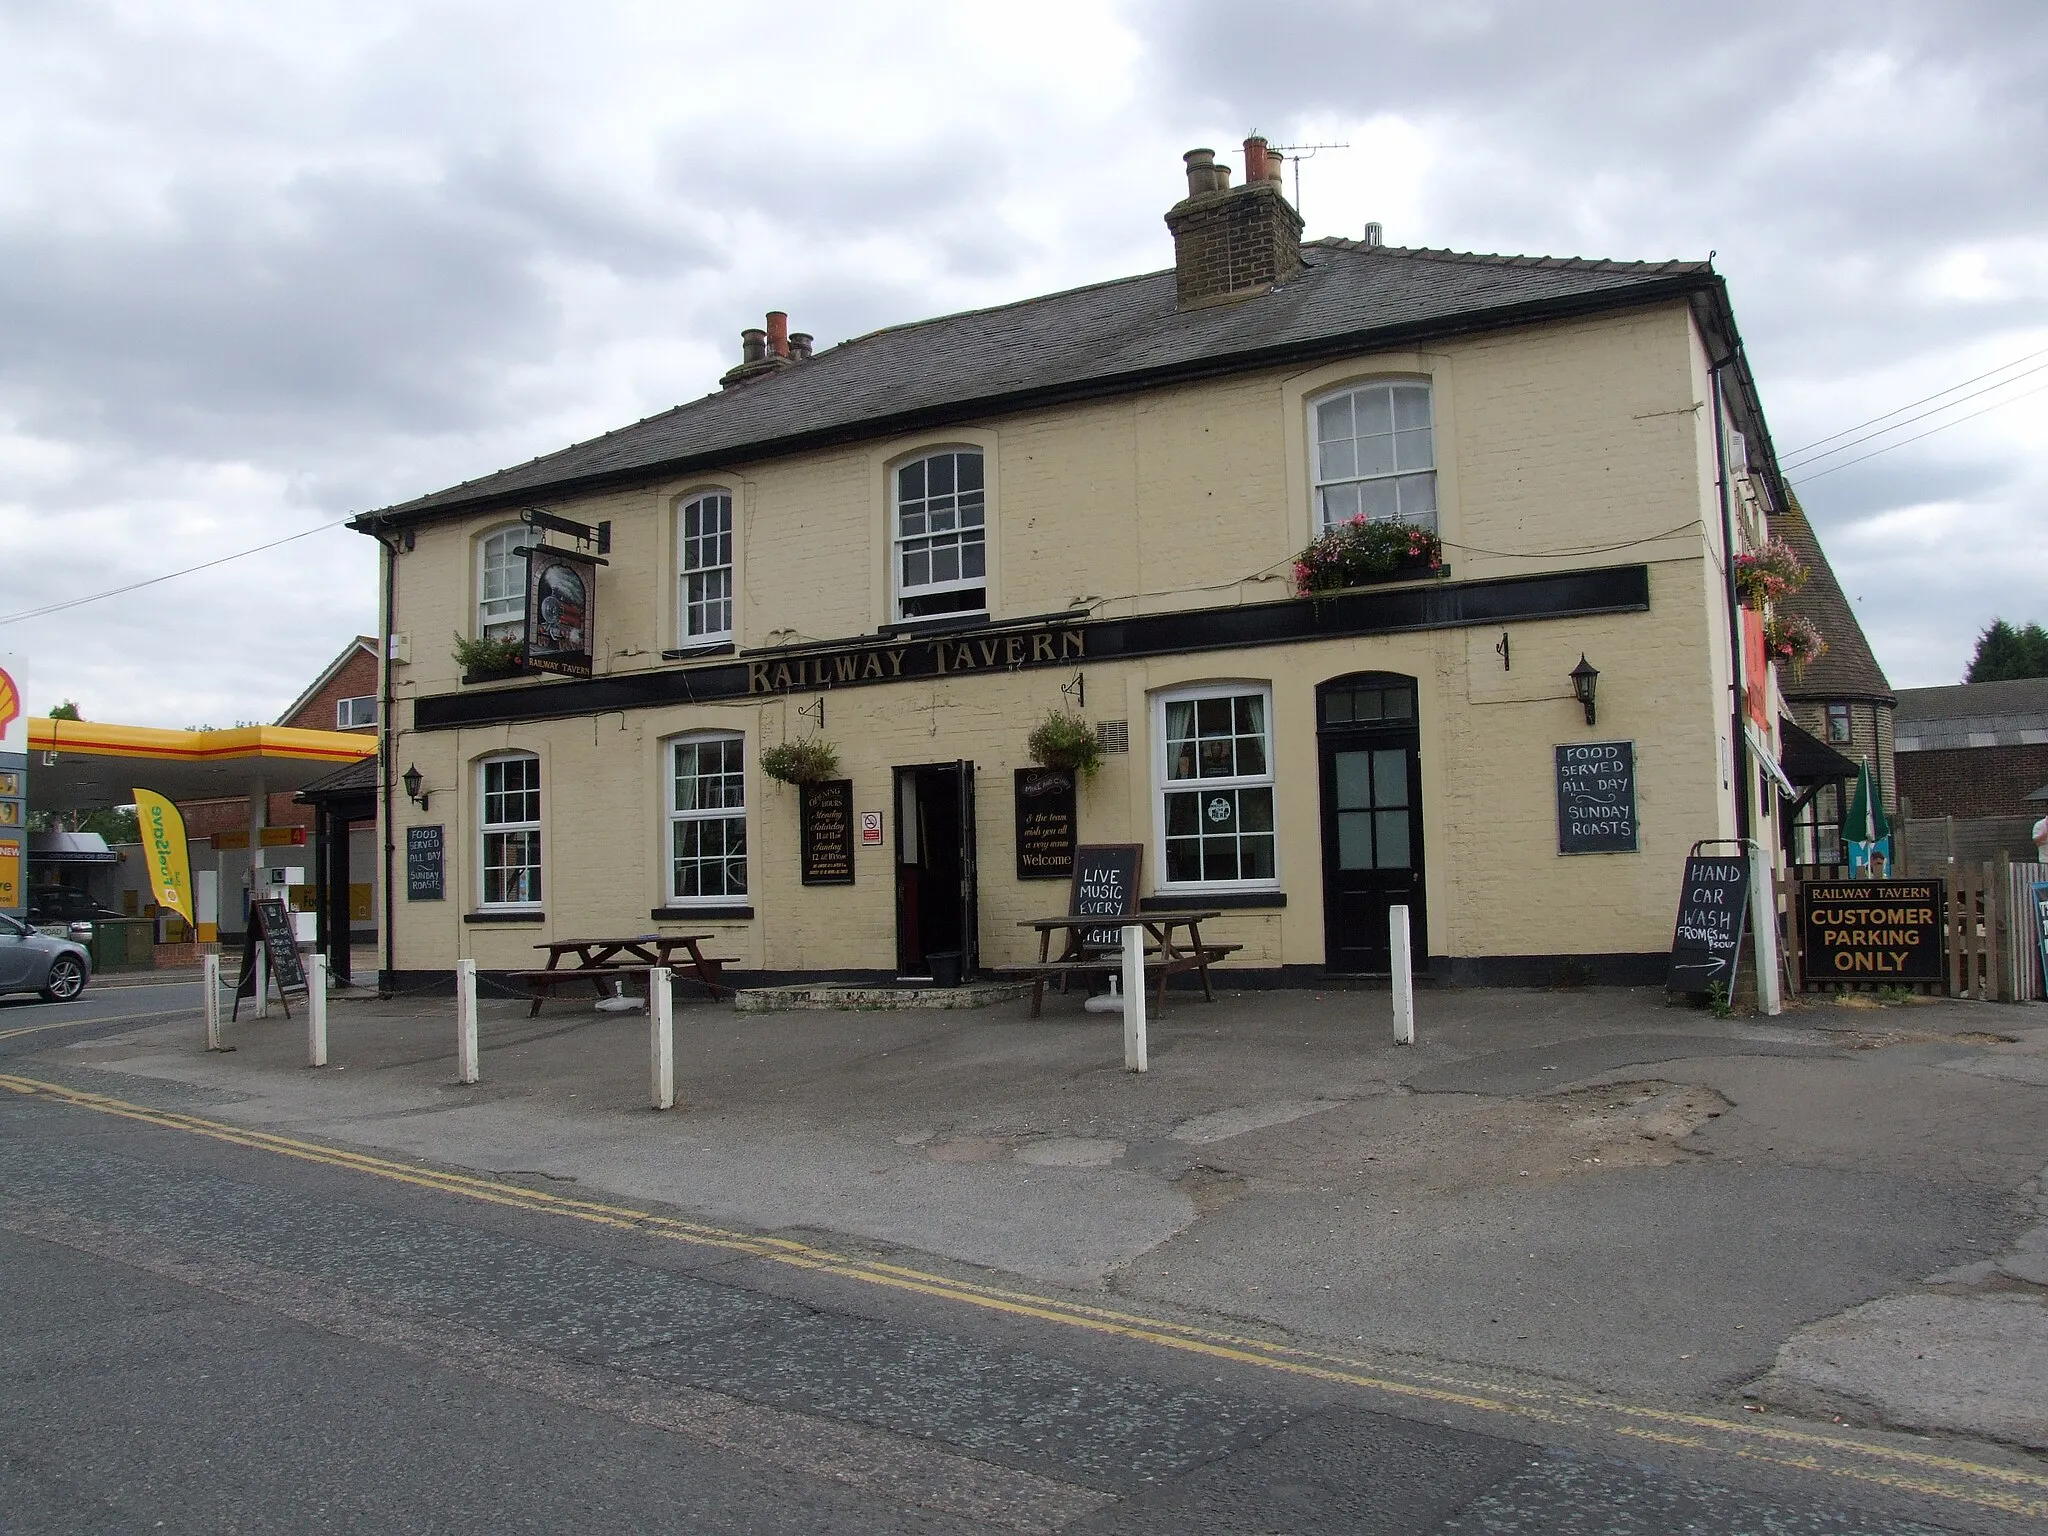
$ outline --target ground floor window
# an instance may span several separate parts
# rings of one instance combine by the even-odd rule
[[[1156,767],[1163,840],[1164,886],[1272,884],[1277,876],[1270,690],[1262,685],[1237,684],[1176,691],[1158,697],[1155,733],[1160,755]]]
[[[1803,867],[1839,865],[1845,862],[1842,834],[1843,804],[1842,785],[1827,784],[1800,810],[1792,828],[1791,863]]]
[[[672,743],[670,812],[671,901],[716,901],[745,896],[748,892],[744,739],[738,735],[688,737]]]
[[[485,907],[534,905],[541,901],[541,779],[539,759],[529,753],[486,759],[481,765],[481,902]]]

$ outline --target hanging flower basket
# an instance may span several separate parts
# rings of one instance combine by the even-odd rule
[[[761,756],[761,768],[768,777],[784,783],[799,786],[831,779],[839,769],[836,748],[819,737],[783,743],[764,749]]]
[[[1809,573],[1792,548],[1781,539],[1772,538],[1760,549],[1736,556],[1735,581],[1744,605],[1756,609],[1800,590],[1806,583]]]
[[[1780,665],[1790,665],[1796,678],[1803,673],[1805,667],[1826,653],[1828,646],[1818,630],[1808,619],[1798,615],[1789,614],[1771,616],[1764,624],[1765,653],[1771,662]]]
[[[1092,777],[1100,766],[1101,750],[1094,728],[1082,717],[1055,709],[1032,731],[1027,741],[1027,749],[1032,760],[1040,766]]]
[[[1351,586],[1436,575],[1442,571],[1441,544],[1435,533],[1402,522],[1371,521],[1361,515],[1332,527],[1298,554],[1293,568],[1298,597],[1322,597]]]

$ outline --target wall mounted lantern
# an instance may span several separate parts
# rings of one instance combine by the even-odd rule
[[[423,777],[415,762],[402,777],[402,784],[409,798],[423,811],[428,810],[429,796],[422,793]]]
[[[1586,721],[1589,726],[1596,723],[1595,700],[1599,671],[1590,664],[1582,652],[1580,660],[1570,673],[1574,697],[1584,706]]]

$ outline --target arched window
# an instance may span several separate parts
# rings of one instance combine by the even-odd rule
[[[1311,406],[1316,533],[1361,516],[1370,521],[1401,521],[1434,530],[1437,521],[1431,388],[1427,382],[1396,381],[1361,385],[1318,400]]]
[[[986,611],[986,507],[983,456],[979,449],[950,449],[925,455],[897,467],[893,477],[893,535],[897,619],[907,620]]]
[[[736,734],[697,734],[670,743],[671,788],[669,809],[670,903],[680,905],[693,903],[718,904],[748,895],[744,738]]]
[[[478,541],[477,634],[480,638],[518,637],[524,633],[526,562],[513,552],[524,545],[530,531],[521,524],[497,530]]]
[[[479,764],[480,891],[482,907],[536,906],[542,900],[541,813],[541,777],[539,757],[527,752],[488,757]]]
[[[683,646],[730,639],[733,633],[733,503],[730,494],[719,489],[695,494],[683,501],[677,512],[677,548],[679,553],[678,644]]]

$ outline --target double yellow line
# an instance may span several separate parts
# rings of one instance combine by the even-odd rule
[[[558,1195],[505,1181],[451,1172],[146,1106],[50,1082],[0,1073],[1,1090],[467,1199],[659,1237],[995,1312],[1410,1400],[1747,1459],[2038,1519],[2048,1519],[2048,1474],[1770,1423],[1751,1417],[1729,1418],[1427,1372],[1394,1374],[1363,1361],[1117,1309],[1096,1307],[840,1254],[810,1243],[727,1230],[621,1205]]]

